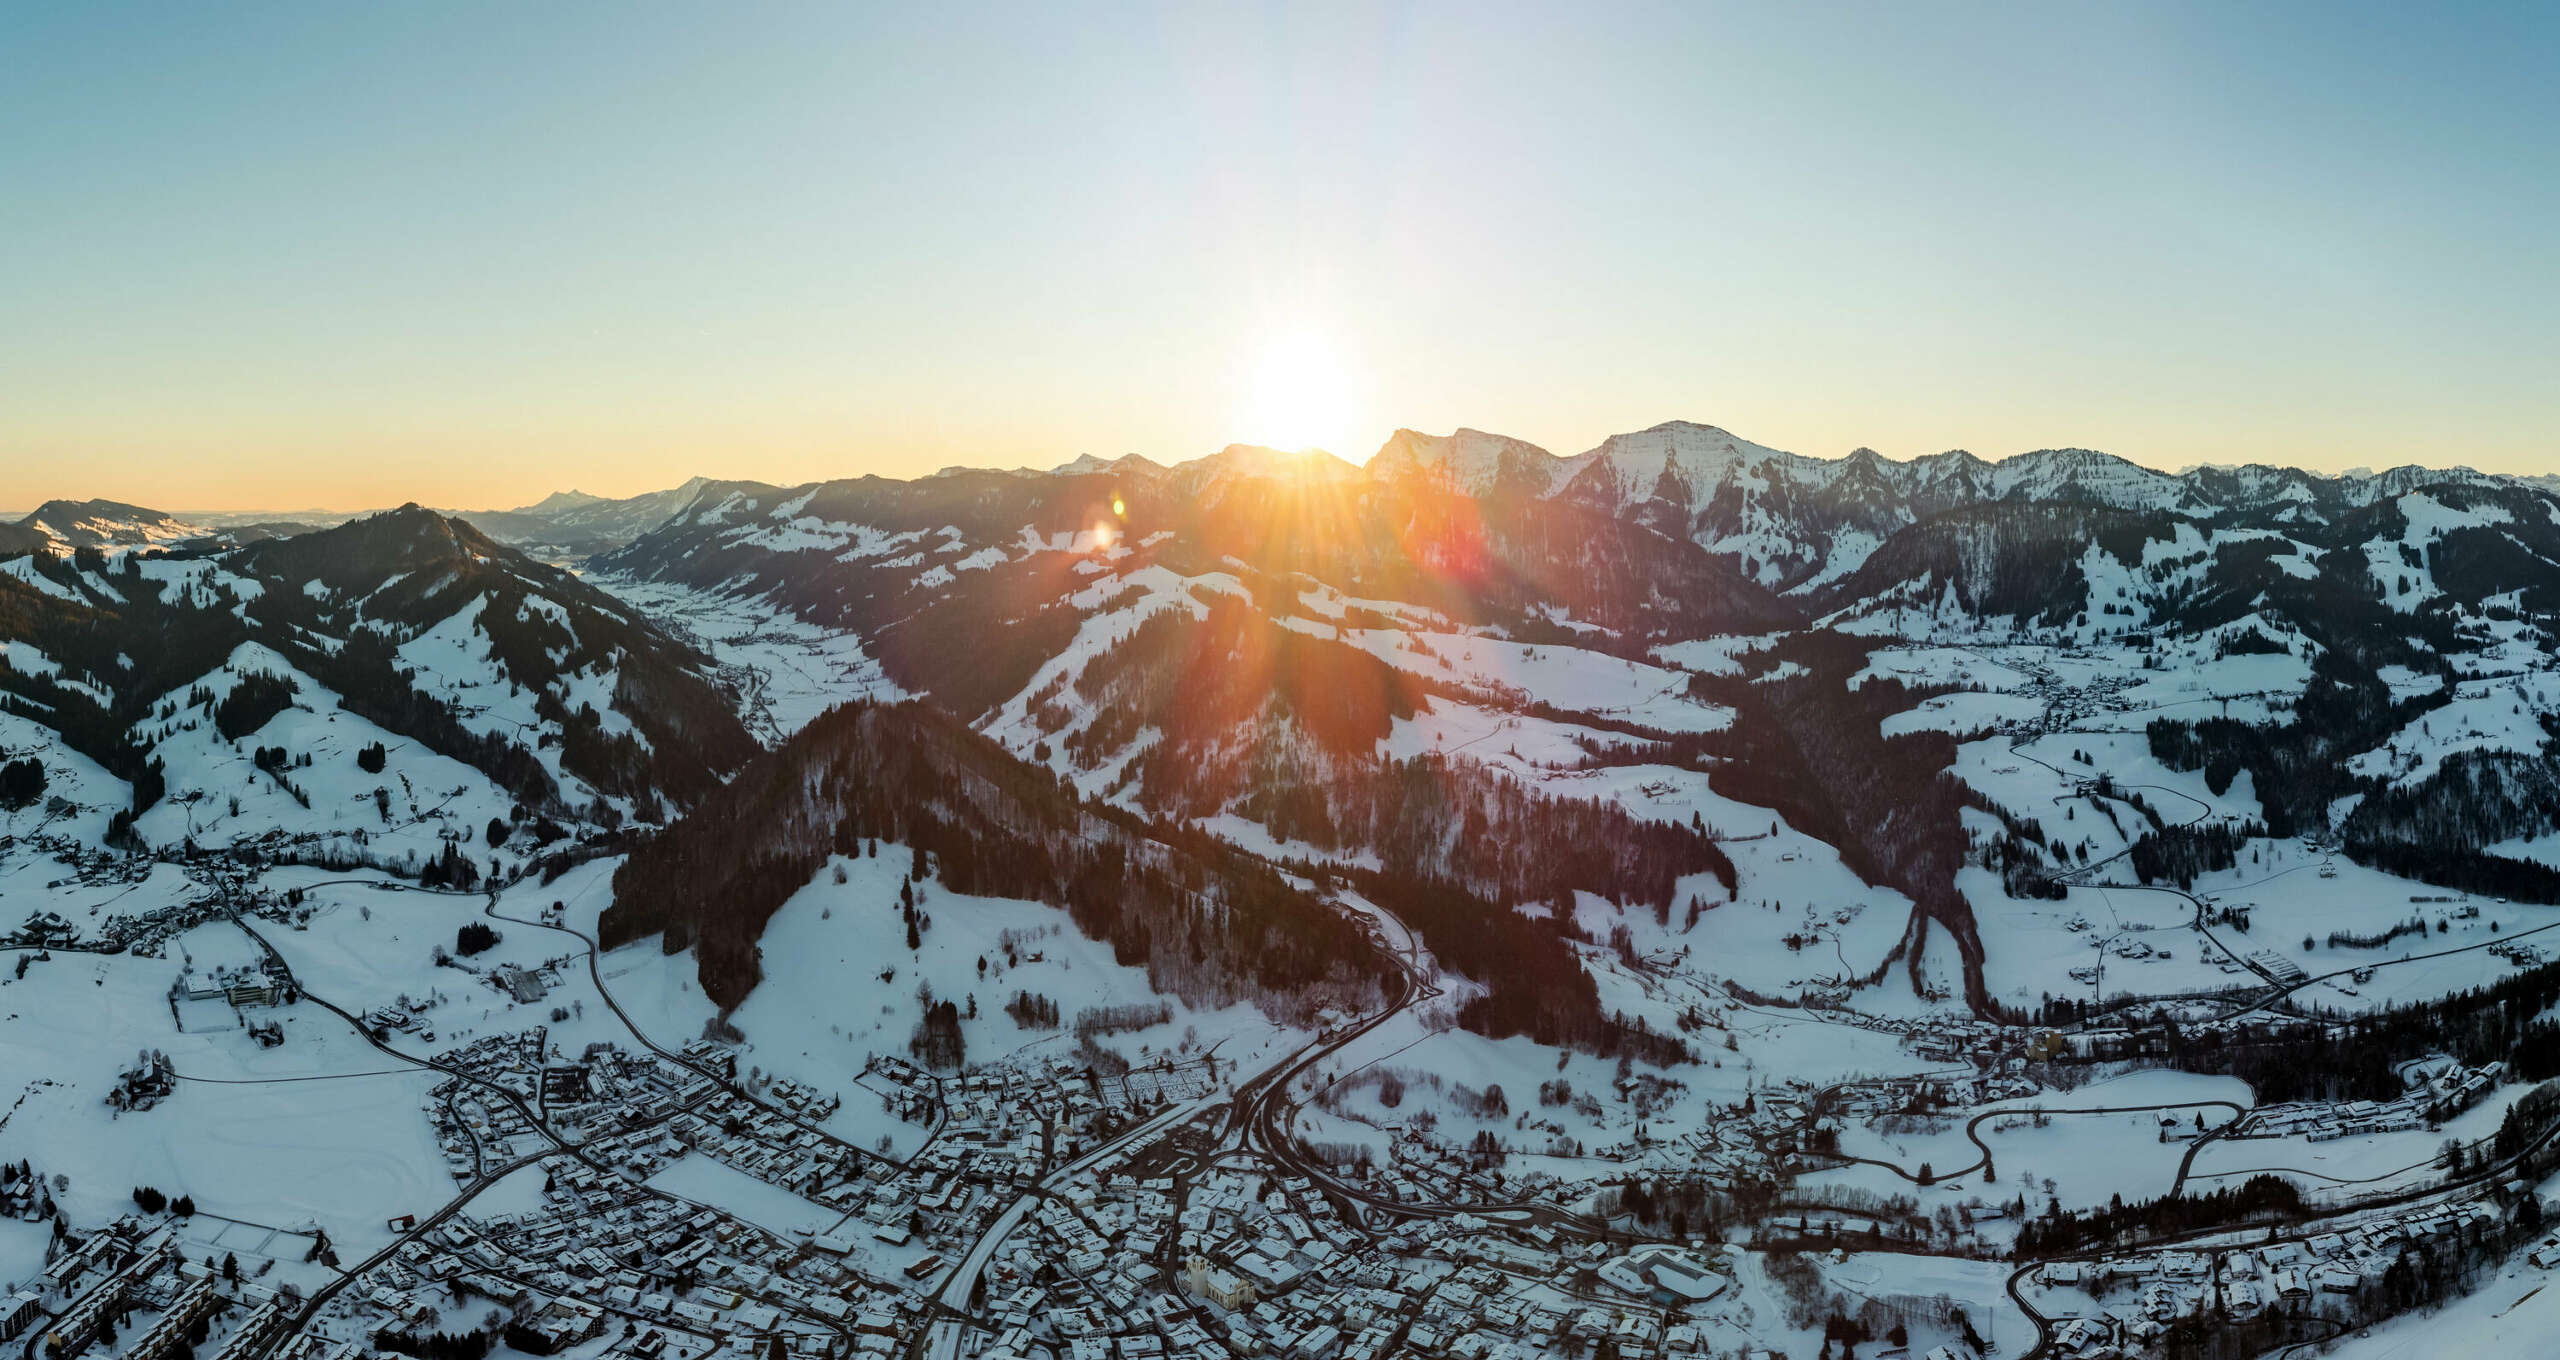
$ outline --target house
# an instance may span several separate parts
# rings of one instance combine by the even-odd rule
[[[2063,1320],[2054,1330],[2053,1347],[2056,1352],[2068,1356],[2087,1355],[2105,1348],[2112,1343],[2112,1328],[2107,1321],[2085,1317],[2074,1317]]]
[[[1329,1324],[1323,1324],[1311,1329],[1299,1337],[1290,1350],[1295,1360],[1331,1360],[1342,1351],[1344,1339],[1339,1329]]]
[[[22,1334],[42,1316],[41,1296],[35,1292],[21,1291],[0,1302],[0,1344],[9,1341]]]
[[[215,1360],[241,1360],[259,1351],[283,1329],[288,1319],[288,1312],[280,1298],[271,1298],[257,1309],[223,1344],[215,1356]]]
[[[2125,1338],[2132,1342],[2147,1345],[2166,1333],[2166,1326],[2136,1309],[2110,1310],[2109,1316]]]
[[[2162,1275],[2175,1279],[2201,1279],[2209,1274],[2210,1268],[2207,1258],[2202,1254],[2191,1252],[2168,1252],[2161,1257],[2159,1267]]]
[[[547,993],[547,988],[539,975],[513,964],[503,964],[494,972],[494,979],[518,1003],[529,1003],[541,1001]]]
[[[1268,1293],[1284,1290],[1298,1279],[1303,1271],[1258,1249],[1237,1257],[1233,1266],[1235,1273],[1247,1279],[1259,1290]]]
[[[2459,1065],[2452,1057],[2442,1054],[2436,1054],[2425,1057],[2407,1060],[2395,1065],[2394,1071],[2403,1083],[2404,1089],[2414,1089],[2434,1081],[2457,1070]]]
[[[508,1341],[512,1347],[537,1355],[549,1355],[592,1337],[602,1330],[603,1312],[596,1307],[567,1299],[553,1300],[510,1330]]]

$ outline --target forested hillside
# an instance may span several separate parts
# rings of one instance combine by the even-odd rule
[[[1030,899],[1066,909],[1080,930],[1110,942],[1121,962],[1144,965],[1157,989],[1212,1006],[1245,998],[1301,1020],[1320,996],[1353,1002],[1375,992],[1381,968],[1349,921],[1266,868],[1213,842],[1157,840],[1133,819],[1087,808],[1046,773],[1023,764],[946,713],[919,704],[863,704],[840,707],[749,765],[678,825],[642,845],[615,876],[615,900],[602,921],[607,946],[658,933],[667,953],[693,949],[705,993],[725,1007],[743,999],[760,977],[756,943],[769,916],[834,854],[878,853],[879,841],[910,848],[916,869],[955,893]]]

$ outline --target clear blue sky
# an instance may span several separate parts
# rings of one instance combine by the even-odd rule
[[[2560,352],[2560,8],[2280,5],[1091,6],[899,11],[864,5],[321,4],[0,7],[0,505],[80,493],[186,508],[516,504],[565,485],[624,495],[704,472],[781,481],[1134,452],[1175,460],[1241,440],[1318,440],[1358,460],[1396,426],[1493,428],[1572,453],[1613,432],[1686,417],[1809,454],[2097,446],[2161,466],[2263,459],[2326,468],[2411,461],[2552,470]]]

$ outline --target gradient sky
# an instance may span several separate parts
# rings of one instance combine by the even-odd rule
[[[1395,427],[1495,429],[1573,453],[1612,433],[1685,417],[1808,454],[2095,446],[2148,462],[2461,463],[2496,471],[2553,471],[2560,361],[2560,8],[2283,5],[1023,6],[328,3],[7,6],[0,24],[0,506],[97,495],[180,509],[517,505],[564,486],[627,495],[704,473],[782,481],[1139,452],[1169,462],[1240,441],[1317,440],[1360,460]]]

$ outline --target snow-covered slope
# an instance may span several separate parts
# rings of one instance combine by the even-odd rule
[[[107,500],[73,501],[49,501],[17,523],[19,528],[42,536],[51,551],[66,554],[80,548],[120,550],[172,545],[213,532],[206,526],[184,522],[161,512]]]
[[[1676,911],[1747,892],[1748,864],[1663,843],[1614,866],[1472,848],[1556,836],[1645,837],[1664,827],[1768,820],[1814,838],[1911,917],[1887,958],[1930,988],[1929,940],[1952,940],[1968,996],[1989,998],[1973,873],[1996,869],[2003,891],[2041,890],[2089,849],[2128,854],[2141,835],[2054,837],[2045,810],[1973,784],[1974,808],[1941,797],[1965,763],[1934,743],[2140,712],[2167,770],[2239,770],[2273,831],[2347,833],[2358,852],[2407,871],[2415,837],[2486,787],[2502,799],[2482,842],[2532,844],[2548,830],[2511,763],[2547,760],[2528,694],[2459,689],[2544,664],[2560,599],[2560,501],[2522,482],[2412,468],[2334,478],[2260,465],[2164,473],[2089,450],[1814,459],[1704,425],[1672,422],[1566,458],[1487,432],[1397,433],[1366,465],[1238,445],[1176,465],[1086,456],[1050,470],[970,471],[782,486],[704,479],[626,502],[567,493],[500,515],[557,548],[587,533],[600,592],[450,520],[413,510],[226,552],[116,566],[26,556],[6,578],[36,614],[20,716],[79,737],[101,770],[152,795],[158,742],[201,742],[201,728],[131,728],[143,708],[217,692],[240,645],[267,647],[295,672],[294,688],[470,768],[507,795],[600,824],[695,803],[751,750],[743,729],[781,743],[840,701],[913,699],[973,726],[1028,771],[1130,816],[1191,818],[1242,845],[1386,872],[1438,875],[1499,906],[1575,890]],[[69,621],[123,608],[225,622],[162,657],[79,642]],[[1971,649],[2070,651],[1990,695],[1961,668],[1879,660]],[[186,746],[173,789],[197,810],[226,787],[206,767],[260,743]],[[1397,790],[1417,778],[1436,790],[1428,812]],[[164,810],[139,828],[164,839],[178,822]],[[2509,873],[2484,859],[2448,874]]]
[[[90,839],[146,846],[261,844],[265,852],[329,863],[374,863],[414,872],[458,841],[485,867],[524,824],[518,856],[546,847],[579,824],[598,833],[631,817],[653,820],[700,797],[755,748],[712,662],[610,596],[485,538],[468,526],[413,508],[232,549],[197,547],[176,555],[134,544],[112,558],[24,556],[0,568],[1,704],[45,771],[48,794],[71,803],[55,820]]]
[[[1012,1291],[1067,1257],[1059,1242],[974,1252],[986,1188],[1055,1179],[1016,1208],[1081,1241],[1074,1200],[1142,1203],[1169,1167],[1200,1207],[1251,1164],[1293,1219],[1364,1205],[1334,1247],[1364,1272],[1400,1261],[1510,1290],[1464,1257],[1495,1237],[1514,1266],[1541,1240],[1726,1237],[1701,1349],[1816,1348],[1823,1287],[1892,1312],[1918,1354],[1997,1316],[2004,1355],[2092,1304],[2069,1280],[2010,1279],[2013,1254],[2089,1257],[2114,1206],[2268,1176],[2305,1194],[2275,1235],[2319,1252],[2316,1222],[2515,1189],[2440,1177],[2443,1137],[2494,1160],[2505,1119],[2549,1099],[2485,1066],[2465,1108],[2417,1110],[2392,1065],[2438,1048],[2545,1072],[2560,871],[2560,498],[2529,482],[2411,469],[2333,479],[2266,466],[2159,472],[2090,451],[1817,459],[1677,423],[1564,458],[1494,434],[1401,432],[1367,465],[1241,446],[1168,467],[1135,457],[783,487],[707,480],[629,503],[564,493],[513,513],[542,555],[416,507],[254,543],[39,541],[0,562],[0,924],[25,935],[0,1037],[103,1069],[172,1017],[184,1100],[214,1138],[289,1143],[330,1168],[382,1164],[357,1213],[311,1196],[270,1148],[233,1177],[139,1113],[69,1147],[106,1078],[51,1070],[0,1130],[78,1173],[60,1199],[94,1218],[134,1179],[187,1176],[215,1215],[289,1211],[374,1250],[442,1162],[500,1218],[591,1192],[477,1182],[495,1164],[731,1203],[797,1243],[765,1254],[833,1277],[972,1253]],[[349,1079],[391,1079],[340,1017],[300,1002],[272,1059],[223,1000],[172,982],[197,966],[290,969],[380,1041],[461,1065],[505,1054],[531,1121],[578,1125],[562,1153],[448,1070],[391,1090],[448,1134],[434,1148],[283,1123],[392,1117],[354,1083],[290,1089],[267,1126],[231,1090],[327,1056]],[[681,1093],[656,1107],[681,1142],[606,1132],[571,1088],[634,1070],[586,1044],[652,1035]],[[879,1173],[785,1167],[741,1144],[851,1138]],[[1052,1169],[1134,1126],[1132,1160],[1072,1185]],[[63,1017],[88,990],[113,1004],[97,1036]],[[885,1212],[877,1253],[828,1229]],[[0,1218],[0,1263],[41,1258]],[[724,1103],[774,1092],[807,1120]],[[370,1278],[347,1309],[405,1307]],[[1563,1290],[1535,1351],[1584,1306]],[[2277,1278],[2230,1252],[2225,1284]],[[2164,1219],[2141,1250],[2205,1233]],[[502,925],[497,953],[446,955]],[[2337,1139],[2321,1119],[2392,1120]]]

